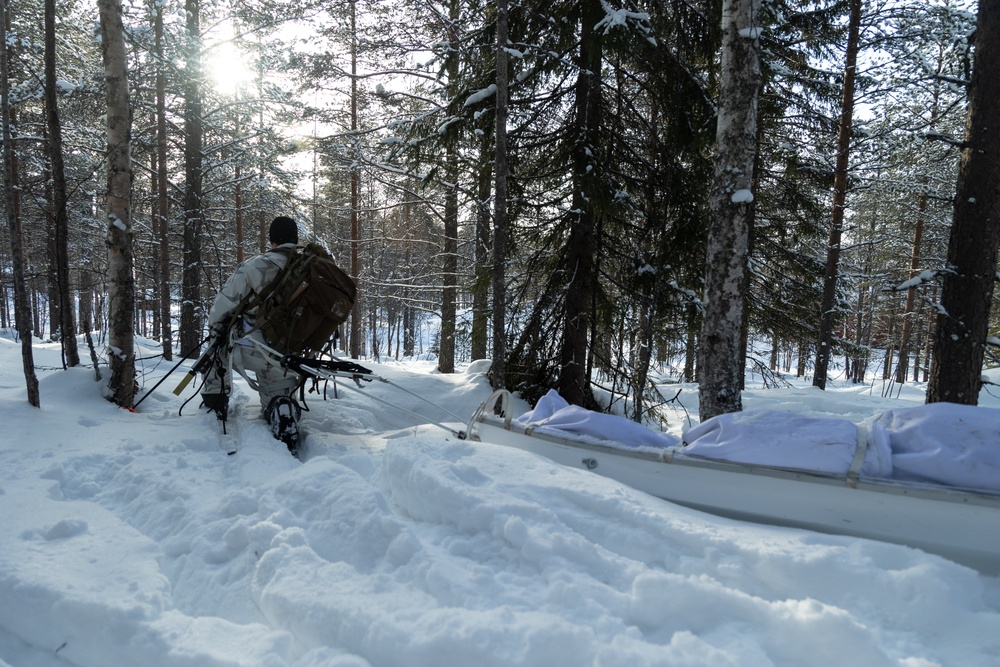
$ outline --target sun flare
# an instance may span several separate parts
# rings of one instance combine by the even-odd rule
[[[206,60],[207,71],[215,89],[225,95],[234,95],[255,79],[251,59],[235,45],[230,42],[224,42],[216,45],[209,50]]]

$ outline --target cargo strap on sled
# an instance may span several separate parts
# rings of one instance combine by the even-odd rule
[[[335,358],[329,359],[313,359],[292,355],[283,355],[259,340],[250,337],[249,341],[263,353],[276,360],[282,367],[302,375],[321,380],[339,378],[353,379],[358,389],[362,388],[361,382],[378,381],[390,385],[431,406],[457,420],[461,423],[465,423],[465,419],[436,404],[422,396],[400,386],[364,367],[353,362]],[[389,406],[395,410],[403,412],[450,432],[458,439],[463,440],[467,438],[466,431],[453,429],[416,412],[404,408],[395,403],[371,394],[365,394],[371,399]]]

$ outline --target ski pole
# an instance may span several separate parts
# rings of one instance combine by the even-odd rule
[[[194,348],[189,351],[152,387],[132,406],[133,411],[172,374],[193,354],[200,349],[203,344],[210,339],[212,334],[209,334]],[[189,376],[183,383],[185,387],[191,378]],[[175,394],[179,392],[175,391]]]
[[[174,395],[179,396],[190,382],[201,372],[207,372],[212,367],[212,350],[210,349],[203,354],[189,371],[185,375],[173,391]]]

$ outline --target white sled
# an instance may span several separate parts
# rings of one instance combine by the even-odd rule
[[[566,466],[587,469],[668,501],[728,518],[878,540],[910,546],[945,557],[989,575],[1000,575],[1000,494],[932,484],[863,479],[854,474],[843,476],[712,460],[685,455],[674,448],[657,451],[624,449],[594,436],[561,436],[538,432],[511,419],[507,390],[497,390],[478,409],[467,427],[471,440],[514,447],[541,455]]]

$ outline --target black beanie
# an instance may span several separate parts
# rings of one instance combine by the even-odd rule
[[[298,243],[298,233],[297,226],[294,220],[285,216],[277,216],[272,222],[269,229],[269,241],[278,245],[288,243]]]

